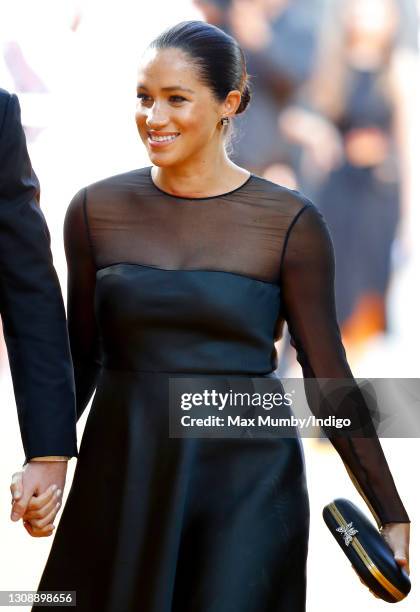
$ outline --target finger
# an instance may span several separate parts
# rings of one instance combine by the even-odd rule
[[[395,556],[395,559],[398,565],[404,569],[409,575],[410,572],[409,567],[409,563],[407,559],[404,555],[397,556],[397,553]]]
[[[36,510],[42,508],[46,504],[50,502],[54,497],[54,495],[57,495],[56,490],[60,491],[59,495],[61,495],[61,490],[57,488],[57,484],[52,484],[43,494],[36,496],[32,496],[29,502],[28,506],[28,510]]]
[[[50,536],[53,532],[55,527],[52,525],[48,525],[42,529],[37,529],[32,527],[30,523],[25,521],[23,523],[26,530],[32,537],[46,537]]]
[[[21,496],[23,492],[22,479],[22,472],[15,472],[12,476],[12,482],[10,486],[10,489],[13,499],[19,499]]]
[[[53,524],[55,518],[58,512],[60,507],[60,503],[58,502],[51,511],[42,518],[35,518],[28,520],[33,528],[41,529],[50,524]]]
[[[39,501],[40,497],[44,502],[48,499],[54,495],[54,491],[58,486],[54,484],[46,490],[46,492],[39,496],[33,495],[33,490],[31,491],[30,489],[24,490],[22,497],[17,501],[13,503],[11,517],[12,521],[18,521],[26,513],[27,507],[30,502],[33,496],[33,500],[38,499],[38,504],[43,504]]]
[[[56,502],[61,500],[62,492],[60,488],[56,490],[51,492],[46,496],[44,493],[43,496],[36,497],[34,496],[31,498],[27,507],[27,514],[31,513],[34,515],[30,518],[39,518],[45,515],[45,511],[49,512],[50,509],[55,506]],[[36,514],[39,513],[39,516]]]
[[[406,564],[407,562],[407,555],[403,545],[399,544],[394,550],[394,557],[398,564]]]
[[[33,528],[41,529],[49,524],[53,523],[55,517],[58,511],[60,505],[59,502],[56,505],[44,518],[40,519],[33,519],[29,522]]]
[[[359,579],[361,583],[362,583],[364,587],[369,588],[365,581],[359,576]]]
[[[29,510],[30,505],[28,504],[27,510],[22,518],[25,520],[41,519],[47,516],[56,506],[60,508],[61,502],[57,496],[53,495],[51,499],[48,503],[41,507],[37,509],[33,510]]]
[[[11,515],[11,520],[15,522],[21,519],[26,511],[26,509],[33,492],[28,486],[23,492],[22,496],[18,500],[13,502],[12,506]]]

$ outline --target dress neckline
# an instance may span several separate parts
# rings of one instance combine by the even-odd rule
[[[182,196],[175,195],[165,191],[158,187],[153,180],[152,175],[152,170],[153,166],[149,166],[147,175],[150,183],[156,190],[165,195],[179,200],[206,200],[220,198],[234,193],[240,190],[246,186],[251,180],[255,176],[251,171],[247,178],[242,184],[235,188],[227,192],[211,196],[200,197]]]

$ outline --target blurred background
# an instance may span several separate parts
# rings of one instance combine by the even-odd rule
[[[337,313],[349,362],[356,377],[419,378],[418,358],[420,297],[418,289],[420,249],[415,229],[420,228],[418,152],[420,132],[418,121],[420,69],[418,50],[418,0],[176,0],[157,0],[146,5],[138,0],[20,0],[0,1],[0,86],[18,94],[31,159],[41,184],[41,205],[50,229],[54,260],[65,298],[66,270],[61,230],[66,208],[73,194],[82,186],[106,176],[150,164],[134,124],[137,61],[148,42],[164,28],[186,19],[203,19],[234,35],[244,49],[254,97],[246,112],[236,118],[230,154],[233,161],[266,178],[300,191],[313,200],[327,220],[335,247]],[[308,565],[307,612],[377,611],[388,606],[363,587],[323,523],[321,509],[335,497],[348,497],[369,513],[328,439],[303,439],[311,504],[311,531]],[[2,407],[0,486],[0,590],[35,590],[51,545],[51,538],[32,539],[21,525],[10,522],[10,478],[24,461],[5,346],[0,333],[0,400]],[[420,536],[417,527],[420,497],[414,476],[419,454],[417,439],[385,439],[381,441],[397,485],[411,519],[411,593],[398,609],[415,612],[420,608],[419,581]],[[287,334],[278,345],[280,376],[302,376]],[[69,464],[65,501],[75,467],[75,458]],[[77,425],[80,441],[88,411]],[[94,521],[86,507],[86,521]]]

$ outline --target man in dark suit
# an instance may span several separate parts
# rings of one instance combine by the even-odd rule
[[[12,520],[18,520],[24,516],[36,498],[42,500],[52,492],[53,486],[62,491],[65,483],[68,457],[77,456],[76,423],[74,384],[63,300],[50,249],[50,235],[39,205],[39,182],[31,166],[20,118],[19,98],[0,89],[0,310],[12,376],[25,459],[23,470],[14,474],[11,489],[13,497]],[[40,520],[32,524],[24,522],[27,529],[34,536],[50,535]]]

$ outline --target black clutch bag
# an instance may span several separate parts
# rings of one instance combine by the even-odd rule
[[[394,557],[393,552],[376,527],[358,507],[349,500],[342,498],[338,498],[324,507],[323,512],[324,521],[351,563],[357,574],[376,595],[387,602],[394,603],[402,600],[407,596],[411,588],[410,578],[404,569],[399,566]]]

